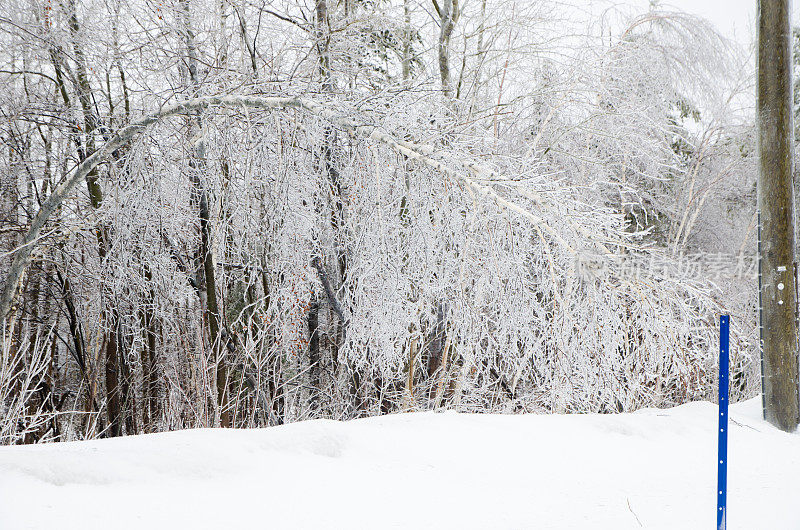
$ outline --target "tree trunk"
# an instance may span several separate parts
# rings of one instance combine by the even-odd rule
[[[311,395],[310,399],[312,412],[317,413],[319,404],[319,396],[321,388],[321,360],[319,340],[319,303],[313,293],[309,306],[308,319],[309,344],[310,386]]]
[[[94,136],[100,125],[96,109],[92,106],[92,89],[88,75],[88,67],[80,42],[80,26],[78,21],[76,0],[68,0],[68,22],[72,44],[72,50],[75,63],[75,87],[83,116],[85,141],[82,158],[85,159],[96,151]],[[120,408],[125,403],[121,398],[122,389],[120,378],[125,367],[122,365],[125,361],[118,350],[118,343],[116,329],[119,319],[115,308],[109,312],[107,325],[109,329],[105,337],[105,363],[108,429],[110,436],[117,436],[121,434],[121,420],[125,412]],[[93,170],[86,177],[91,207],[97,209],[101,207],[103,200],[103,193],[99,183],[97,170]],[[103,260],[108,255],[108,226],[100,225],[95,230],[98,246],[99,259]],[[81,144],[77,142],[77,147],[80,153]],[[69,100],[65,98],[65,104],[69,106]]]
[[[221,314],[216,293],[216,278],[213,251],[210,210],[208,192],[199,175],[205,168],[205,153],[202,129],[201,111],[198,110],[190,121],[189,142],[195,142],[193,157],[190,161],[191,175],[193,188],[192,192],[197,205],[200,224],[201,239],[198,253],[199,271],[203,281],[198,283],[203,291],[203,302],[208,326],[211,351],[211,363],[216,365],[215,372],[216,398],[221,427],[231,427],[231,418],[227,403],[227,371],[224,356],[225,349],[220,343]],[[200,85],[197,69],[198,65],[197,51],[194,37],[189,0],[181,0],[184,36],[187,56],[188,82],[192,95],[196,95]]]
[[[412,35],[410,0],[403,0],[404,18],[403,44],[402,51],[402,59],[401,63],[402,69],[402,78],[404,82],[408,81],[410,77],[411,71]]]
[[[118,345],[115,328],[114,330],[115,323],[110,323],[112,328],[106,336],[106,344],[105,351],[106,355],[105,372],[107,399],[108,434],[113,437],[121,435],[121,404],[119,385],[120,374],[118,370]]]
[[[440,17],[440,31],[438,45],[438,58],[440,78],[442,91],[445,96],[449,98],[451,94],[450,67],[449,63],[450,55],[450,42],[457,16],[457,5],[455,0],[443,0],[441,6],[438,10]],[[439,5],[434,2],[435,6]]]

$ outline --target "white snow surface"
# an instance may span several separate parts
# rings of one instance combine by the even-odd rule
[[[408,413],[344,422],[321,420],[255,430],[202,429],[94,441],[0,448],[0,529],[138,529],[309,528],[374,529],[384,528],[523,529],[714,529],[716,504],[717,407],[709,402],[697,402],[666,410],[649,409],[620,415],[488,415],[445,413]],[[783,433],[760,419],[760,397],[731,407],[728,530],[800,529],[800,434]]]

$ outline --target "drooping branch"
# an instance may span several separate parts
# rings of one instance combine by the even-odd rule
[[[560,234],[543,219],[518,204],[503,197],[489,186],[477,181],[504,180],[491,171],[473,162],[458,163],[464,171],[457,171],[435,157],[435,153],[428,152],[422,146],[396,139],[376,125],[364,124],[343,116],[324,105],[308,99],[287,97],[209,96],[187,100],[161,109],[117,131],[108,141],[69,172],[63,182],[58,185],[44,202],[32,222],[21,245],[15,250],[15,256],[0,297],[0,314],[4,319],[8,316],[20,281],[31,259],[31,254],[39,239],[43,228],[55,210],[98,165],[109,159],[114,151],[132,141],[149,126],[169,117],[212,107],[278,109],[300,109],[322,118],[354,135],[370,139],[383,144],[400,154],[424,164],[464,184],[499,207],[516,212],[547,233],[570,253],[576,252]],[[578,226],[573,223],[574,227],[580,231]]]
[[[204,108],[214,104],[225,105],[222,100],[227,98],[210,97],[189,100],[164,108],[133,123],[116,132],[108,141],[69,172],[65,180],[58,185],[43,203],[33,220],[20,246],[17,250],[0,297],[0,314],[5,318],[9,313],[19,283],[30,261],[32,252],[46,223],[57,208],[88,175],[100,164],[108,159],[114,151],[127,144],[148,127],[170,116]],[[292,98],[271,98],[273,99],[260,101],[258,106],[276,108],[291,106]]]

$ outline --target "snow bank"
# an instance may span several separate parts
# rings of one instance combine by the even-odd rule
[[[699,401],[669,410],[649,410],[617,415],[476,415],[440,413],[401,414],[348,422],[314,421],[260,430],[196,430],[105,440],[0,449],[0,529],[106,529],[338,528],[635,529],[707,529],[715,526],[716,446],[716,406]],[[760,420],[760,400],[756,399],[731,407],[729,491],[729,530],[800,529],[800,513],[795,506],[800,494],[800,435],[782,433]]]

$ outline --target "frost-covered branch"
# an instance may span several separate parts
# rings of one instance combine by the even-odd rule
[[[18,247],[0,298],[0,314],[4,318],[8,315],[19,283],[30,261],[32,250],[36,245],[42,229],[53,213],[78,184],[100,164],[104,162],[118,149],[131,142],[148,127],[168,117],[213,107],[277,109],[297,108],[302,109],[327,120],[357,136],[365,137],[387,145],[398,153],[420,162],[450,177],[461,181],[478,193],[499,206],[518,213],[535,225],[540,226],[566,249],[575,251],[558,232],[541,218],[518,204],[503,197],[489,186],[480,184],[465,174],[454,170],[442,162],[424,153],[422,149],[409,142],[401,142],[377,126],[362,124],[350,118],[343,117],[325,105],[308,99],[283,97],[212,96],[192,99],[166,107],[119,130],[105,144],[70,171],[64,181],[58,185],[43,203],[26,233],[22,244]],[[465,168],[485,178],[491,178],[491,174],[476,164],[465,162]]]

